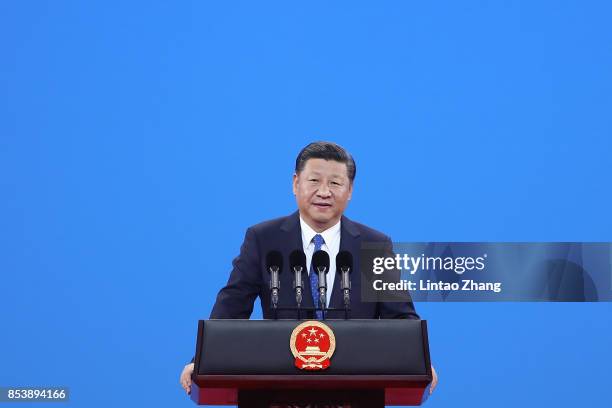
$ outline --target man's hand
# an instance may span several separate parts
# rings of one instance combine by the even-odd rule
[[[432,372],[432,381],[430,385],[430,395],[432,394],[437,385],[438,381],[438,376],[432,364],[431,368]]]
[[[180,382],[182,386],[185,390],[187,394],[190,394],[192,381],[191,376],[194,370],[194,363],[190,363],[185,366],[180,376]]]

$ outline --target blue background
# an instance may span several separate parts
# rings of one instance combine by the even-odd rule
[[[295,210],[290,181],[298,150],[312,140],[330,139],[352,151],[358,164],[355,194],[346,215],[388,233],[397,241],[611,241],[612,31],[610,2],[602,1],[188,2],[1,1],[0,12],[0,385],[63,385],[72,388],[71,407],[138,406],[193,406],[178,384],[179,373],[193,353],[197,320],[207,317],[249,225]],[[432,358],[440,376],[439,387],[427,406],[514,407],[519,406],[608,407],[612,304],[503,303],[497,304],[420,304],[416,308],[429,321]]]

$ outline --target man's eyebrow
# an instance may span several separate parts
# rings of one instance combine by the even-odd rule
[[[336,173],[329,175],[329,178],[339,179],[343,179],[345,176],[341,174]],[[322,173],[319,172],[315,170],[313,170],[308,174],[309,178],[311,176],[321,176]]]

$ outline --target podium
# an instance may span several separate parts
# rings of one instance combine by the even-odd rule
[[[296,365],[298,359],[291,349],[292,334],[303,321],[295,320],[227,320],[199,320],[191,399],[199,405],[237,405],[241,408],[266,408],[291,404],[329,404],[355,408],[375,408],[387,405],[420,405],[426,400],[432,378],[426,320],[326,320],[322,322],[333,332],[335,349],[325,370],[299,369]]]

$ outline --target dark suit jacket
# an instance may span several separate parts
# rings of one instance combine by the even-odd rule
[[[248,319],[251,315],[256,297],[260,296],[264,319],[273,318],[270,308],[269,274],[266,270],[266,255],[269,251],[276,250],[282,253],[287,263],[288,256],[294,249],[303,249],[299,213],[295,211],[292,215],[260,223],[248,229],[238,257],[233,260],[233,268],[226,286],[220,290],[211,314],[210,319],[234,318],[239,319]],[[351,318],[369,319],[384,318],[402,318],[419,319],[411,301],[403,302],[375,302],[367,303],[361,301],[361,277],[359,271],[359,258],[361,242],[371,242],[382,243],[388,254],[392,254],[392,245],[389,237],[364,225],[354,222],[343,216],[341,222],[341,233],[340,250],[350,251],[354,257],[353,271],[351,275]],[[293,275],[285,263],[284,272],[280,274],[280,290],[279,307],[295,307],[295,293],[293,289]],[[340,278],[335,276],[329,307],[334,308],[343,308],[343,299],[340,287]],[[307,291],[303,297],[302,307],[313,308],[313,301],[306,281]],[[278,318],[296,318],[298,313],[291,311],[279,311]],[[343,318],[343,312],[329,312],[327,318]],[[305,318],[313,318],[313,313],[309,313]]]

